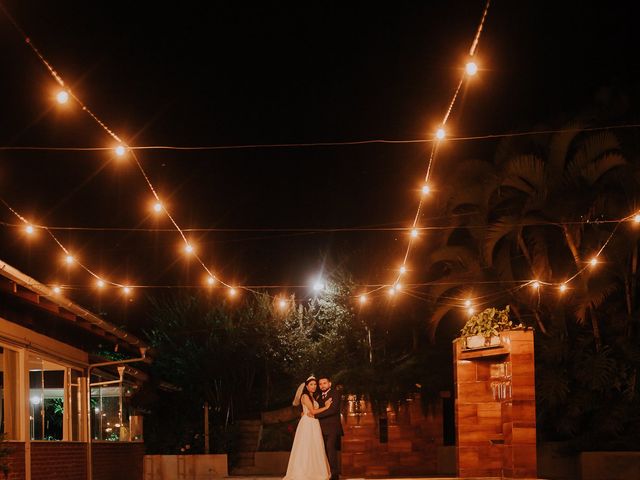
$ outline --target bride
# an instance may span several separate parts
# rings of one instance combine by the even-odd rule
[[[330,476],[330,469],[325,451],[321,428],[318,420],[312,416],[328,409],[331,404],[330,398],[324,407],[320,408],[318,404],[314,399],[314,394],[317,389],[317,379],[311,375],[298,389],[293,401],[294,406],[302,405],[302,416],[297,427],[286,473],[284,480],[328,480]]]

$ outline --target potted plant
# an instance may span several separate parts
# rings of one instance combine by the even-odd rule
[[[472,316],[467,322],[461,331],[461,336],[464,340],[463,349],[485,348],[500,345],[500,341],[499,332],[513,329],[513,324],[509,318],[509,306],[506,306],[502,311],[495,308],[488,308],[481,312]]]

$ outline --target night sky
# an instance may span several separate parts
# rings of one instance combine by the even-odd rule
[[[2,3],[86,104],[131,145],[232,145],[345,141],[371,139],[417,139],[430,137],[450,100],[483,8],[484,1],[302,2],[180,2],[167,9],[156,2],[82,2],[13,0]],[[306,285],[324,264],[345,264],[359,283],[388,283],[402,256],[407,236],[391,231],[320,233],[268,232],[272,229],[392,227],[408,226],[416,209],[417,190],[424,175],[429,145],[418,144],[227,150],[193,152],[147,151],[138,154],[165,203],[182,227],[252,229],[256,231],[195,233],[191,237],[205,263],[232,284]],[[519,1],[493,1],[477,55],[481,70],[457,103],[447,130],[450,135],[480,135],[533,129],[571,116],[612,88],[627,93],[633,103],[637,90],[638,57],[637,8],[625,1],[607,3]],[[35,223],[52,226],[170,228],[167,219],[158,220],[151,212],[152,197],[131,159],[117,160],[111,152],[32,152],[0,151],[0,196]],[[53,100],[56,84],[4,15],[0,14],[1,85],[0,138],[1,146],[104,147],[115,143],[76,106],[59,107]],[[204,271],[181,253],[181,241],[175,232],[61,232],[58,236],[86,264],[117,283],[183,286],[202,284]],[[43,232],[29,241],[17,228],[0,227],[0,258],[41,281],[78,286],[66,293],[116,322],[144,315],[145,296],[162,290],[137,291],[130,303],[117,292],[96,293],[86,272],[64,265],[62,254]],[[434,183],[446,181],[446,166],[466,157],[490,158],[497,144],[487,140],[446,144],[435,168]],[[2,206],[0,220],[16,224],[16,218]],[[420,281],[421,269],[417,267],[409,281]]]

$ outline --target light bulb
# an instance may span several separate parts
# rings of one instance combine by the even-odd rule
[[[402,265],[399,270],[401,274],[407,273],[406,272],[406,266],[404,265]]]
[[[67,254],[65,258],[66,263],[70,265],[71,264],[74,262],[74,257],[72,255],[68,254]]]
[[[564,293],[567,289],[566,283],[565,285],[564,283],[560,285],[559,289],[561,293]]]
[[[62,90],[57,93],[56,98],[56,99],[59,104],[63,104],[67,103],[69,99],[69,95],[67,91],[63,90]]]
[[[188,254],[194,253],[193,252],[194,248],[193,247],[191,244],[186,244],[185,248],[185,252]]]
[[[398,283],[397,282],[394,286],[394,288],[396,291],[400,291],[402,289],[402,285]]]
[[[394,287],[390,287],[388,291],[389,293],[389,295],[394,296],[396,292],[396,291]]]
[[[61,288],[59,286],[55,286],[53,289],[54,293],[56,294],[60,294],[61,292]]]
[[[287,304],[286,300],[282,299],[280,299],[278,304],[279,304],[280,309],[285,309],[287,305]]]
[[[124,294],[126,295],[130,294],[132,290],[131,287],[125,286],[124,285],[123,290]]]
[[[367,296],[366,294],[362,294],[359,296],[359,300],[361,304],[365,304],[367,301]]]
[[[324,284],[320,281],[316,281],[313,286],[313,290],[317,292],[318,292],[324,289]]]
[[[471,308],[471,307],[467,309],[467,312],[470,316],[474,314],[475,312],[474,308]]]
[[[422,188],[422,193],[426,195],[430,193],[430,189],[429,185],[424,185]]]
[[[237,293],[237,292],[236,288],[232,287],[230,287],[229,290],[229,294],[231,297],[235,297]]]
[[[208,276],[207,281],[207,282],[209,285],[213,285],[215,282],[215,278],[212,276]]]
[[[34,233],[34,227],[32,225],[28,224],[25,228],[25,232],[30,235]]]
[[[411,231],[411,237],[413,238],[417,238],[418,236],[418,230],[415,228],[414,227]]]
[[[532,287],[537,290],[538,289],[539,289],[541,285],[539,281],[535,280],[537,281],[533,281],[531,284]]]
[[[101,279],[98,279],[96,282],[97,287],[99,288],[103,288],[105,286],[105,282]]]
[[[640,223],[640,213],[638,214],[636,214],[633,219],[635,223]]]
[[[598,261],[597,257],[593,257],[590,261],[589,264],[590,262],[591,267],[595,267],[598,263]]]
[[[154,211],[158,213],[160,213],[162,210],[162,204],[160,202],[156,202],[153,207]]]
[[[436,137],[438,140],[442,140],[445,138],[446,134],[445,129],[441,127],[437,129],[436,133]]]
[[[465,307],[469,308],[470,306],[471,308],[471,302],[472,304],[471,300],[467,299],[465,302]]]
[[[120,157],[125,155],[126,151],[125,147],[123,145],[119,145],[114,149],[117,156],[121,156]]]
[[[476,74],[478,70],[478,67],[476,63],[471,61],[466,64],[465,69],[467,75],[472,76]]]

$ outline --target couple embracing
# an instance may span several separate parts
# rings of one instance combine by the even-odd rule
[[[302,405],[302,415],[297,427],[286,473],[284,480],[339,480],[340,469],[337,453],[339,438],[343,433],[340,415],[341,408],[341,394],[332,388],[330,378],[326,376],[318,377],[310,376],[298,389],[293,401],[294,406]]]

